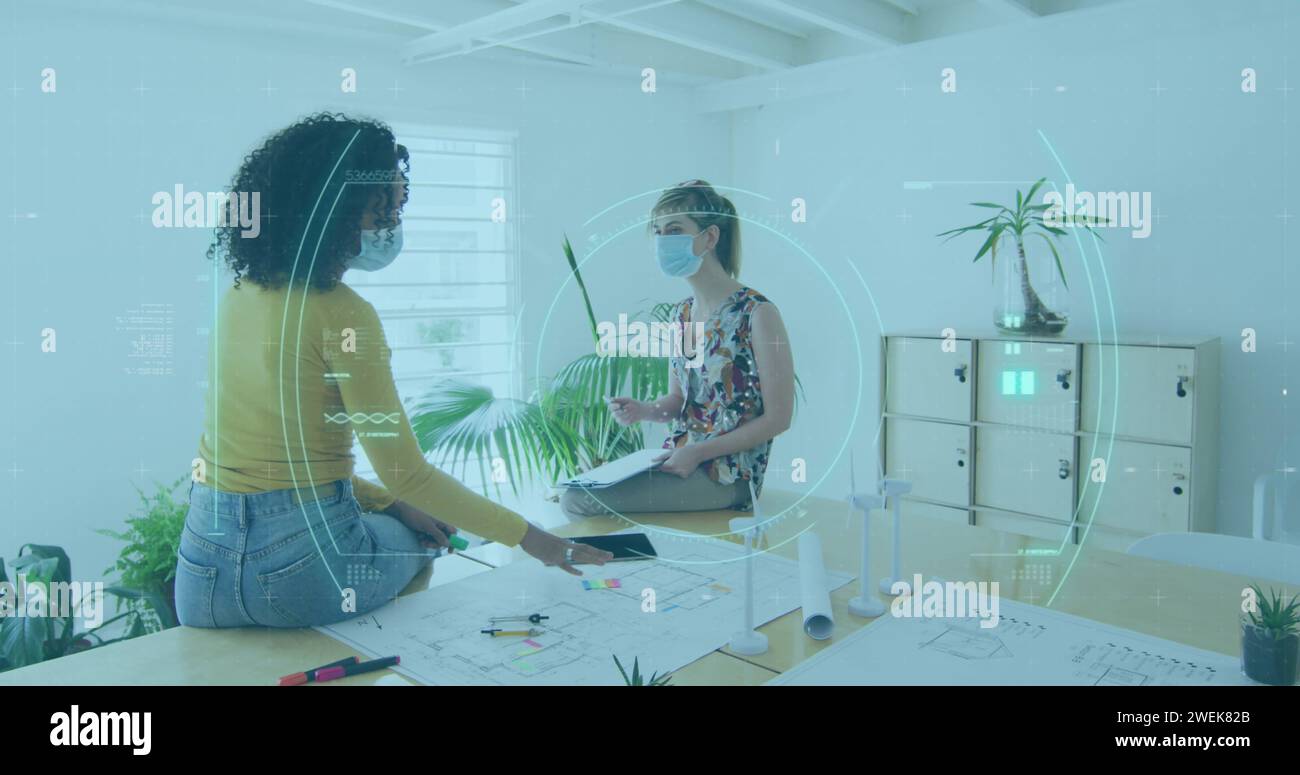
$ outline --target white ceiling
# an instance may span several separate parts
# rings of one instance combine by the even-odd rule
[[[455,57],[511,53],[535,62],[599,70],[638,70],[646,66],[695,81],[711,82],[767,73],[1000,24],[1008,24],[1122,0],[437,0],[296,0],[315,7],[323,20],[355,25],[386,26],[387,31],[407,36],[400,53],[410,66],[435,66],[438,61]]]
[[[653,66],[659,78],[713,85],[749,76],[778,74],[798,67],[998,25],[1030,22],[1035,18],[1128,0],[225,0],[217,10],[194,0],[115,0],[114,8],[180,22],[233,24],[316,33],[325,32],[396,42],[403,61],[412,68],[437,68],[439,61],[467,57],[505,58],[528,64],[626,75]]]

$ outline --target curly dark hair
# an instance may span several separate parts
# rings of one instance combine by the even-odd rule
[[[239,222],[218,226],[206,257],[215,260],[219,252],[234,273],[236,288],[243,277],[267,288],[278,288],[292,280],[327,290],[336,286],[348,260],[354,253],[366,207],[373,208],[375,230],[393,227],[408,198],[409,156],[404,146],[398,145],[390,127],[376,120],[352,118],[339,113],[321,112],[304,118],[274,134],[245,157],[231,183],[230,192],[260,193],[260,233],[255,237],[242,237]],[[395,202],[395,186],[355,184],[377,182],[401,183],[401,202]]]

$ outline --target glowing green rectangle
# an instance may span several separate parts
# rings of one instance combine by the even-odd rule
[[[1020,393],[1024,395],[1033,395],[1035,391],[1035,373],[1032,371],[1020,371]]]
[[[1005,370],[1002,373],[1002,395],[1015,395],[1017,392],[1017,375],[1015,371]]]

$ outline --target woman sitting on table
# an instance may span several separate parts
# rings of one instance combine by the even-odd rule
[[[673,319],[682,325],[682,353],[669,358],[669,394],[649,403],[622,396],[608,400],[614,418],[623,425],[644,421],[669,422],[670,432],[658,467],[601,489],[567,488],[560,499],[565,512],[577,516],[647,512],[672,512],[751,508],[749,483],[760,493],[773,439],[791,426],[794,394],[793,360],[781,314],[765,296],[737,281],[740,267],[740,232],[735,206],[704,180],[691,180],[664,191],[651,212],[658,267],[668,276],[683,278],[693,294],[675,307]],[[703,341],[693,341],[697,323],[703,324]]]
[[[374,307],[340,280],[347,269],[374,271],[392,263],[402,248],[401,213],[407,199],[409,156],[385,124],[325,113],[306,118],[273,135],[245,158],[232,183],[231,192],[257,192],[260,197],[260,233],[244,238],[239,222],[218,227],[209,258],[220,253],[236,280],[220,302],[212,334],[206,416],[177,563],[175,589],[179,623],[199,627],[303,627],[332,623],[381,606],[395,597],[430,560],[429,548],[447,547],[458,526],[581,576],[573,564],[606,562],[613,555],[548,534],[514,512],[477,495],[424,460],[395,387],[385,333]],[[353,476],[354,430],[383,487]]]

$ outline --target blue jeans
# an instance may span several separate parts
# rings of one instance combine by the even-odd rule
[[[191,484],[190,503],[179,547],[175,586],[177,614],[181,625],[211,628],[258,626],[296,628],[334,623],[380,607],[396,597],[414,577],[432,561],[433,553],[421,546],[416,533],[391,516],[361,512],[348,479],[311,487],[244,494],[219,491],[197,482]]]

